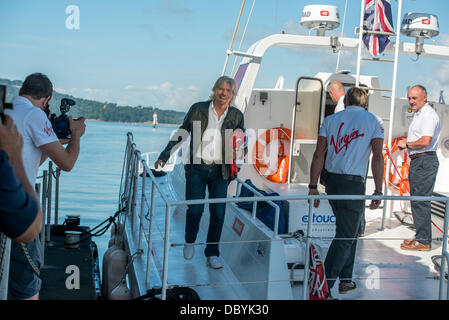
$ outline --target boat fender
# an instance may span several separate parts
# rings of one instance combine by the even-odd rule
[[[127,285],[125,279],[123,279],[118,286],[117,286],[113,289],[109,298],[109,300],[129,300],[133,299],[132,294]]]
[[[103,272],[102,295],[108,299],[112,291],[117,284],[124,275],[126,271],[126,267],[128,258],[126,252],[115,244],[106,251],[103,257]]]

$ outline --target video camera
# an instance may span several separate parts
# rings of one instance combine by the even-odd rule
[[[7,89],[8,88],[4,85],[0,85],[0,111],[1,123],[5,122],[4,121],[4,109],[12,109],[12,104],[10,103],[6,103]]]
[[[50,109],[49,105],[45,108],[45,112],[51,123],[55,133],[59,139],[71,139],[71,132],[68,117],[66,114],[70,111],[70,107],[75,105],[76,103],[73,99],[63,98],[61,101],[60,110],[61,114],[57,118],[55,113],[50,115]]]

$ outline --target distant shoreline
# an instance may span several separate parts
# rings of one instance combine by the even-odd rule
[[[109,122],[113,123],[130,124],[140,124],[153,125],[152,121],[140,122],[132,122],[114,121],[107,121],[95,119],[86,119],[86,121],[99,122]],[[177,127],[181,125],[179,124],[160,123],[158,123],[157,126],[173,126]]]

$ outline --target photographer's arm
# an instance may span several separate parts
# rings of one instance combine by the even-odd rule
[[[15,214],[11,217],[13,222],[15,233],[19,230],[23,231],[12,240],[19,242],[29,242],[35,239],[41,230],[42,224],[42,213],[38,197],[27,177],[23,166],[22,153],[23,142],[22,138],[10,117],[6,116],[4,125],[0,123],[0,149],[4,151],[10,160],[3,158],[1,168],[2,184],[1,188],[2,192],[1,197],[6,197],[8,200],[4,202],[0,201],[3,211]],[[26,230],[21,230],[20,222],[27,226]]]
[[[37,215],[33,222],[26,230],[26,231],[19,236],[13,239],[14,241],[19,242],[31,242],[37,237],[41,230],[43,221],[41,208],[40,204],[39,199],[35,191],[29,182],[24,169],[22,160],[16,159],[17,160],[11,159],[10,163],[14,170],[16,176],[20,183],[22,183],[23,188],[28,195],[37,203],[38,211]]]
[[[72,137],[69,142],[65,150],[59,141],[51,142],[40,147],[44,154],[50,158],[61,170],[66,171],[71,171],[75,164],[79,154],[80,148],[80,137],[84,134],[85,130],[84,117],[76,121],[72,120],[69,116],[70,125],[72,133]]]

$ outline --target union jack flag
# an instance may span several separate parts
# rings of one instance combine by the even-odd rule
[[[394,32],[391,10],[390,0],[366,0],[364,17],[365,25],[364,29],[372,31]],[[379,56],[385,49],[389,42],[388,35],[363,34],[363,40],[367,48],[374,57]]]
[[[329,293],[325,272],[324,265],[322,261],[319,252],[311,242],[310,247],[310,258],[309,277],[308,281],[309,287],[309,300],[325,300]]]

